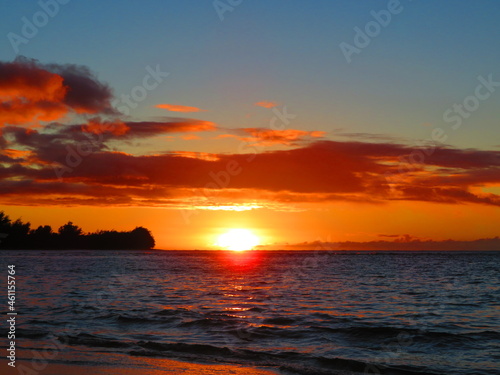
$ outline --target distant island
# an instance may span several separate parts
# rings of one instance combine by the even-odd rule
[[[130,231],[101,230],[93,233],[84,233],[81,228],[74,224],[70,221],[59,228],[55,233],[49,225],[39,226],[35,229],[31,229],[31,225],[29,222],[25,223],[18,219],[13,221],[2,211],[0,211],[0,249],[22,249],[31,250],[67,249],[71,250],[82,249],[111,250],[141,250],[152,249],[155,245],[155,241],[149,230],[143,227],[137,227]]]
[[[439,251],[496,251],[500,250],[500,237],[479,239],[467,241],[453,240],[425,240],[415,239],[405,235],[400,238],[396,238],[392,241],[383,240],[362,242],[347,241],[341,242],[325,242],[319,241],[296,243],[292,244],[286,243],[284,244],[262,245],[255,248],[259,250],[319,250],[342,251]]]

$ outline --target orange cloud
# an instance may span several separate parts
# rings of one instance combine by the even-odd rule
[[[206,111],[196,107],[179,105],[171,104],[159,104],[154,106],[157,108],[166,109],[166,110],[176,112],[186,112],[184,113],[191,112],[195,112]]]
[[[34,125],[41,121],[55,121],[65,116],[68,112],[67,108],[61,103],[46,101],[34,102],[27,99],[13,99],[9,101],[0,103],[0,125]]]
[[[181,151],[177,151],[173,153],[170,154],[172,155],[179,156],[185,158],[190,158],[203,160],[210,161],[215,161],[219,160],[219,156],[217,154],[202,152]]]
[[[139,136],[149,134],[173,133],[196,132],[212,131],[216,129],[216,125],[212,122],[193,119],[172,119],[171,121],[157,122],[148,121],[134,122],[126,122],[126,125],[130,128],[129,135],[138,137]]]
[[[33,154],[33,152],[28,150],[8,149],[4,149],[0,158],[0,162],[9,163],[14,163],[19,165],[30,166],[32,167],[38,164],[41,165],[47,165],[51,163],[49,163],[38,160]]]
[[[112,136],[116,136],[115,139],[126,138],[143,138],[155,136],[167,133],[180,133],[195,132],[212,131],[216,129],[215,123],[193,119],[171,119],[171,121],[130,121],[124,122],[119,120],[109,121],[103,121],[99,118],[90,119],[85,125],[72,125],[62,129],[63,132],[74,132],[78,130],[88,133],[106,135],[106,140]],[[182,139],[200,139],[197,135],[185,135]]]
[[[12,149],[4,149],[3,152],[6,155],[10,158],[14,158],[12,159],[18,158],[22,158],[29,154],[30,152],[31,151]]]
[[[408,146],[394,144],[322,141],[295,149],[260,153],[253,147],[246,149],[247,153],[227,154],[174,153],[142,156],[107,151],[106,139],[117,139],[103,137],[102,143],[96,143],[94,152],[81,156],[79,163],[75,154],[68,159],[68,144],[75,150],[86,138],[81,132],[69,131],[63,127],[51,129],[48,133],[16,127],[4,127],[3,132],[14,148],[32,151],[28,157],[17,153],[17,159],[4,156],[0,165],[0,197],[22,200],[39,195],[57,194],[66,198],[60,201],[68,202],[78,191],[101,202],[103,185],[109,188],[108,202],[139,202],[144,205],[159,205],[177,189],[192,189],[192,197],[204,198],[213,204],[218,204],[217,197],[231,190],[249,199],[248,191],[262,192],[261,198],[278,203],[295,204],[334,201],[350,201],[380,203],[392,201],[421,201],[454,204],[471,203],[500,206],[500,195],[491,193],[483,193],[477,187],[486,184],[500,187],[500,152],[443,148],[436,150],[425,165],[406,171],[390,162],[395,156],[407,154],[413,150]],[[61,181],[53,170],[56,165],[66,170]],[[23,163],[31,159],[40,161],[32,165]],[[230,199],[223,204],[231,205]],[[130,130],[124,135],[130,137]],[[393,176],[398,177],[391,182]]]
[[[187,135],[180,137],[184,140],[198,140],[202,138],[198,136],[193,134],[189,134],[191,135]]]
[[[0,126],[11,125],[34,125],[41,121],[55,121],[62,118],[70,112],[77,113],[114,113],[110,103],[112,95],[110,89],[95,78],[87,68],[74,65],[40,64],[35,61],[24,58],[19,58],[11,62],[0,62]]]
[[[233,131],[240,134],[245,134],[250,136],[245,136],[234,134],[221,134],[215,138],[218,139],[233,137],[246,142],[250,143],[255,146],[267,146],[280,144],[283,145],[293,145],[316,138],[321,138],[325,136],[327,132],[319,131],[306,131],[294,129],[276,130],[265,128],[243,128],[239,129],[234,129]]]
[[[292,129],[279,130],[275,130],[263,128],[245,128],[242,130],[251,135],[251,139],[255,140],[257,142],[262,145],[279,144],[295,144],[298,140],[303,140],[308,137],[317,138],[323,137],[326,133],[321,131],[307,131]]]
[[[98,119],[92,119],[86,124],[81,126],[81,131],[94,134],[101,134],[108,133],[119,136],[127,133],[130,129],[126,124],[120,121],[116,121],[102,122]]]
[[[266,108],[272,108],[277,106],[279,104],[275,102],[265,101],[260,101],[262,102],[253,103],[257,106],[263,107]]]

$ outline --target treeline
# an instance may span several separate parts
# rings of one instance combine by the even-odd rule
[[[18,219],[13,221],[2,211],[0,211],[0,249],[96,249],[109,250],[150,249],[155,246],[155,241],[149,230],[143,227],[136,227],[133,231],[121,232],[113,230],[109,231],[99,231],[92,233],[84,233],[81,228],[73,224],[71,221],[60,227],[55,233],[49,225],[40,226],[33,230],[29,222],[25,223]]]

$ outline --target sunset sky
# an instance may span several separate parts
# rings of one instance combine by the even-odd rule
[[[367,241],[406,238],[471,240],[498,236],[500,219],[500,145],[499,132],[500,74],[499,25],[500,3],[492,1],[475,2],[373,1],[201,1],[197,0],[141,2],[44,0],[28,2],[1,2],[0,49],[0,210],[37,226],[49,223],[55,230],[70,219],[87,231],[102,229],[130,230],[139,225],[150,228],[160,249],[212,249],[219,236],[233,228],[249,229],[266,245],[320,241]]]

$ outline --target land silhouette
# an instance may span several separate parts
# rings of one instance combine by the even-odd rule
[[[35,229],[31,229],[30,221],[25,223],[20,219],[13,221],[2,211],[0,211],[0,249],[72,249],[127,250],[135,249],[137,250],[150,249],[155,246],[155,242],[154,238],[149,230],[143,227],[137,227],[130,231],[101,230],[93,233],[84,233],[82,229],[70,221],[58,228],[57,233],[48,225],[40,225]]]

